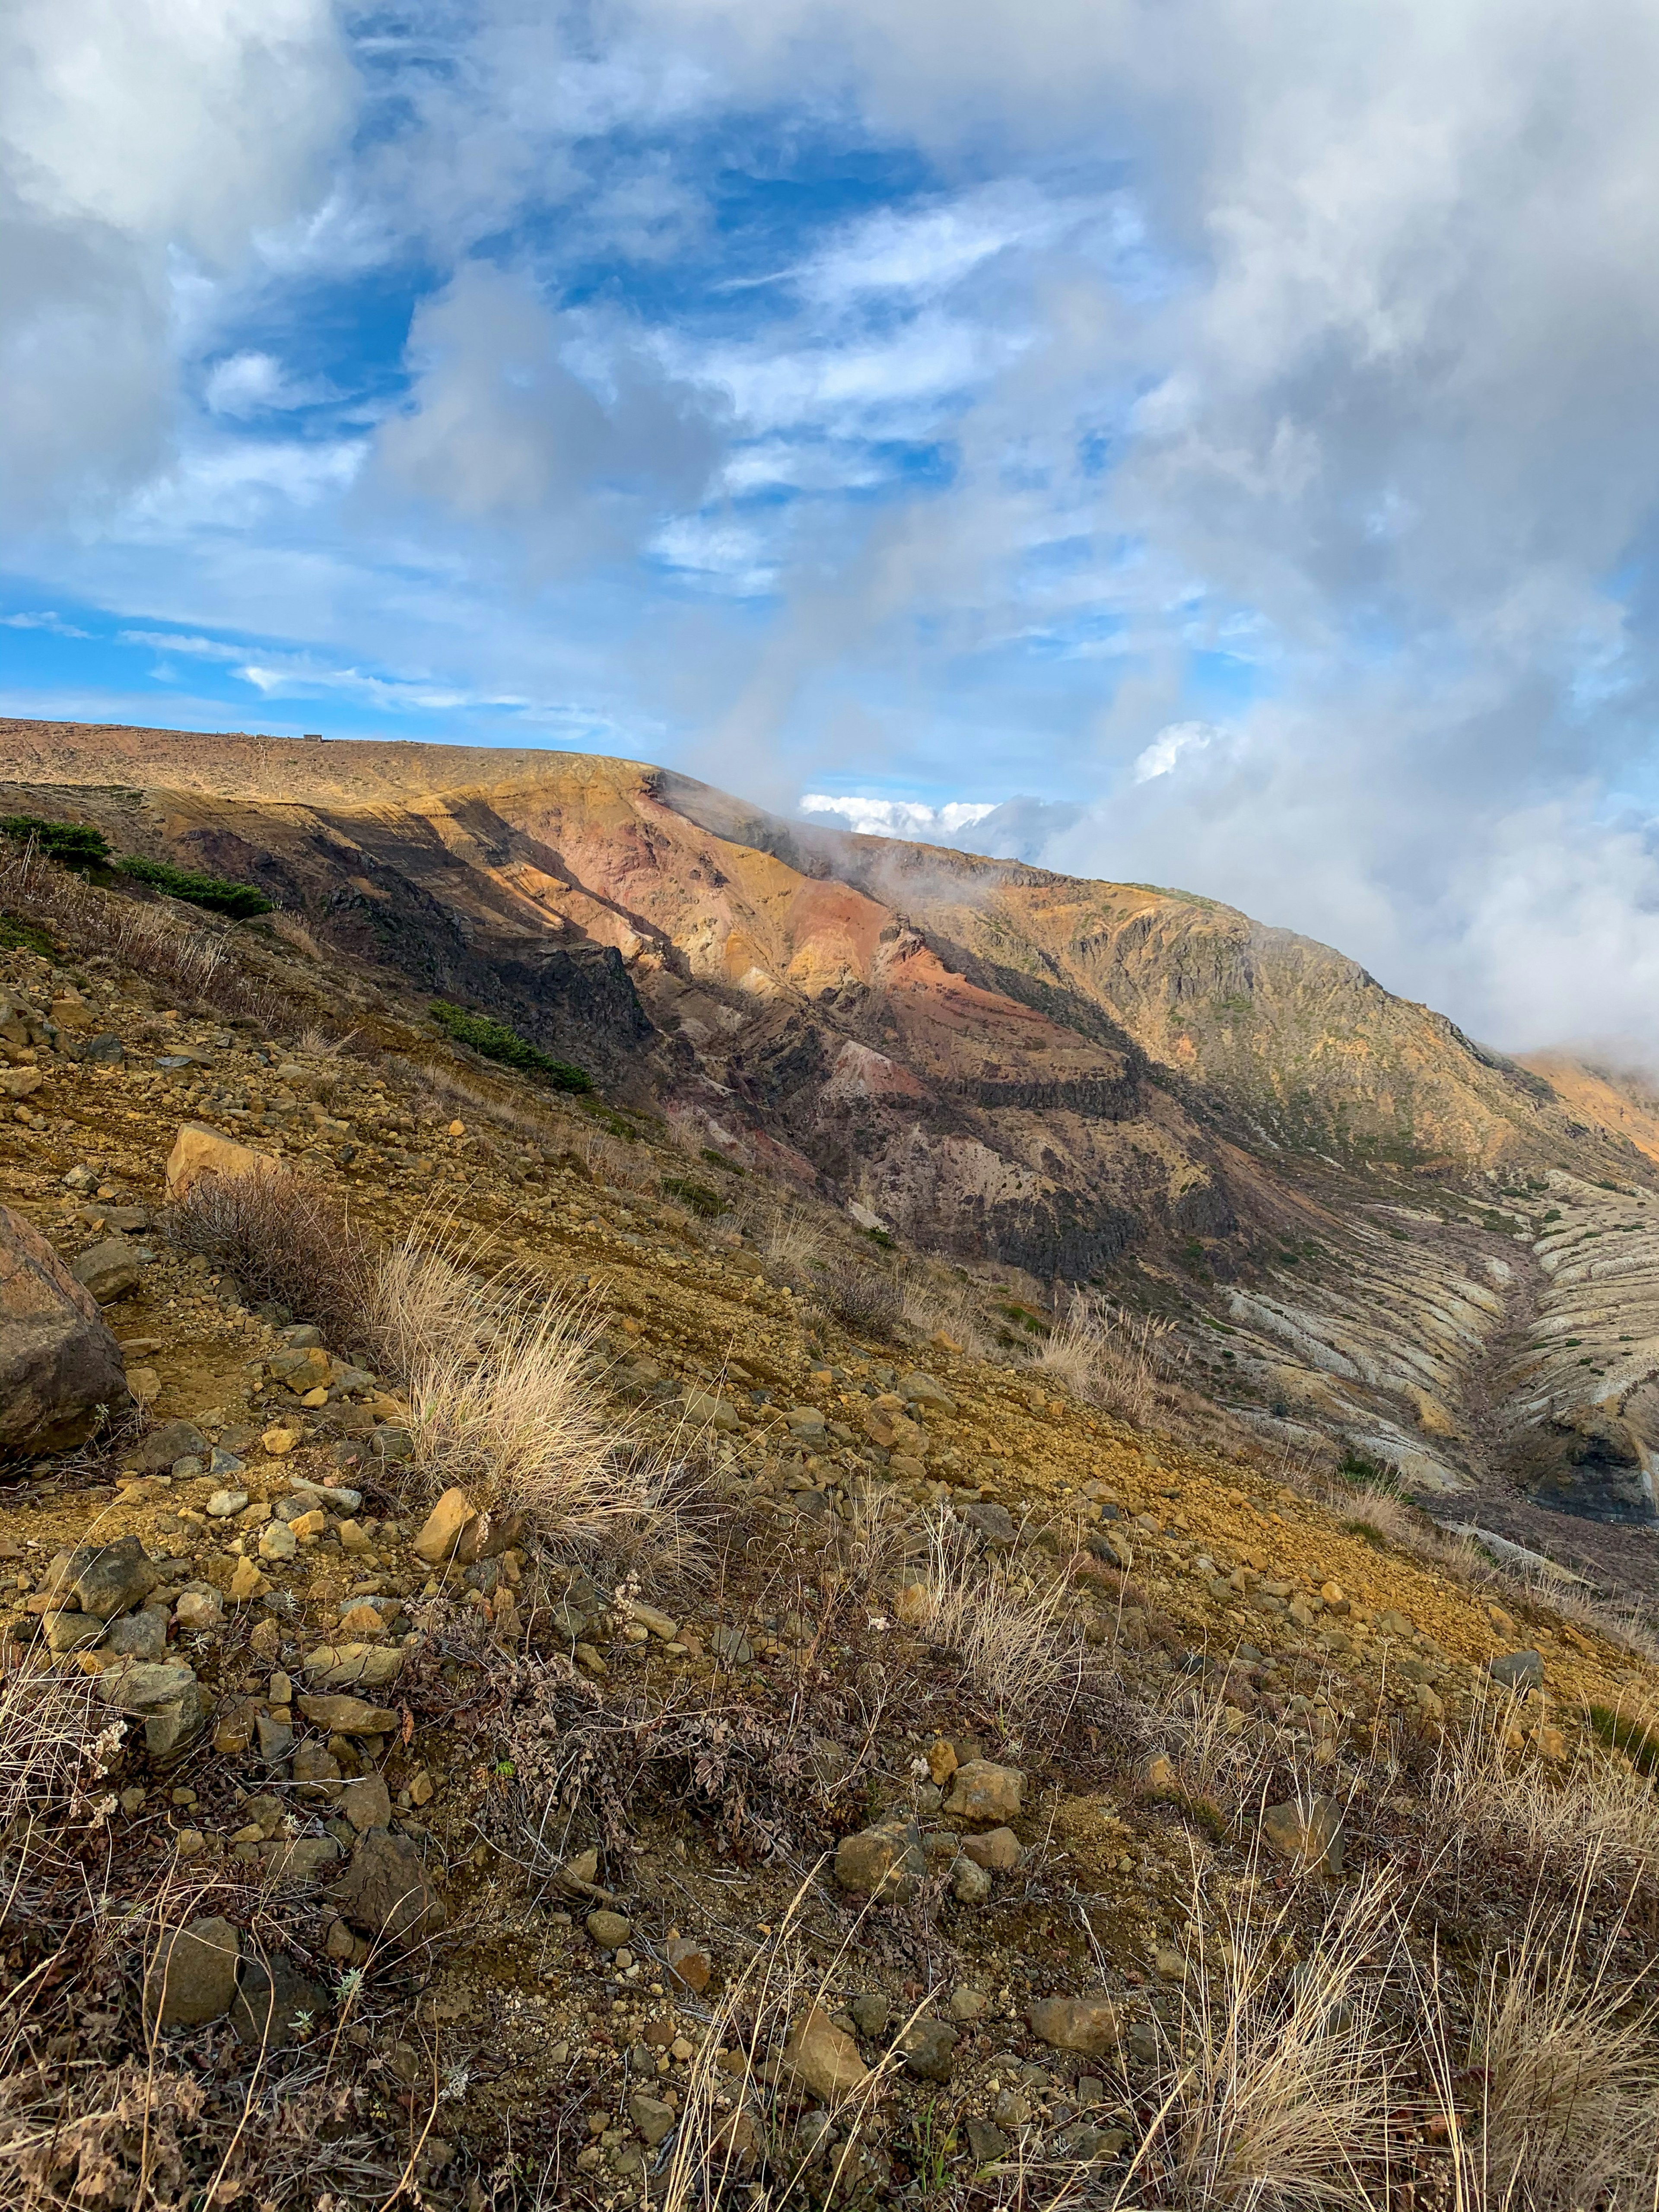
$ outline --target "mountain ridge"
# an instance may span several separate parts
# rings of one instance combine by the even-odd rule
[[[1066,877],[1025,864],[787,821],[674,770],[608,756],[372,741],[283,739],[11,722],[0,725],[9,810],[93,819],[117,846],[258,884],[282,908],[268,927],[350,966],[371,991],[457,999],[511,1024],[728,1161],[870,1212],[902,1237],[966,1265],[1000,1265],[1049,1301],[1086,1282],[1181,1328],[1205,1388],[1291,1450],[1331,1437],[1432,1490],[1523,1485],[1591,1510],[1647,1516],[1659,1433],[1659,1236],[1601,1216],[1645,1209],[1659,1185],[1659,1164],[1629,1133],[1639,1110],[1608,1085],[1513,1062],[1473,1042],[1444,1016],[1389,993],[1348,956],[1199,895]],[[1617,1270],[1575,1255],[1611,1233],[1637,1236]]]

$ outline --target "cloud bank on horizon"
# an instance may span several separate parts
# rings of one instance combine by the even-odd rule
[[[1326,939],[1501,1044],[1618,1036],[1659,1052],[1659,869],[1653,732],[1659,459],[1659,145],[1650,126],[1659,15],[1636,0],[1370,0],[1263,10],[1223,0],[418,0],[398,12],[325,0],[16,0],[0,22],[0,712],[97,720],[573,744],[668,760],[760,799],[1096,873],[1186,884]]]

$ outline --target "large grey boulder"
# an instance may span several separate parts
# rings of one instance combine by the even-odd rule
[[[19,1213],[0,1205],[0,1458],[65,1450],[84,1442],[104,1417],[126,1413],[131,1404],[119,1349],[91,1293],[76,1280],[40,1232]]]

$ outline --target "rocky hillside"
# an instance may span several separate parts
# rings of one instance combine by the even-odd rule
[[[994,1264],[1014,1297],[1050,1316],[1080,1284],[1176,1328],[1202,1395],[1291,1454],[1337,1448],[1397,1468],[1417,1488],[1650,1520],[1659,1350],[1650,1194],[1659,1184],[1638,1103],[1569,1062],[1522,1068],[1474,1046],[1439,1015],[1395,998],[1342,956],[1187,893],[1073,880],[1006,862],[791,825],[671,772],[581,755],[253,738],[12,723],[0,727],[9,811],[96,824],[113,849],[255,884],[276,910],[245,928],[359,1019],[418,1023],[434,999],[503,1021],[539,1050],[589,1071],[616,1103],[659,1116],[688,1146],[961,1265]]]
[[[1171,1437],[1191,1387],[1165,1379],[1126,1420],[1083,1364],[970,1342],[1022,1308],[1006,1283],[881,1250],[829,1205],[676,1144],[665,1118],[493,1064],[298,937],[246,929],[210,969],[210,921],[14,866],[1,975],[0,1353],[11,1479],[0,1486],[0,1844],[10,2007],[0,2073],[0,2197],[27,2206],[526,2207],[755,2202],[976,2206],[1032,2186],[1170,2207],[1249,2201],[1379,2207],[1624,2203],[1651,2183],[1644,2022],[1558,2146],[1569,2197],[1532,2194],[1541,2048],[1595,2044],[1606,1988],[1645,1970],[1659,1858],[1651,1788],[1659,1647],[1577,1586],[1527,1578],[1377,1493],[1288,1486],[1243,1429],[1225,1449]],[[1350,1292],[1356,1316],[1411,1264],[1453,1340],[1485,1232],[1423,1210]],[[1582,1300],[1615,1205],[1587,1185],[1524,1262]],[[1194,2073],[1203,2020],[1237,2004],[1239,2037]],[[639,992],[652,1017],[707,988],[663,956],[676,993]],[[1498,2015],[1495,1994],[1545,1972],[1550,2001]],[[920,952],[923,990],[984,992]],[[902,1271],[936,1306],[883,1299]]]

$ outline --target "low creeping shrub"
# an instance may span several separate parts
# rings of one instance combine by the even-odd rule
[[[453,1039],[503,1065],[540,1076],[559,1091],[585,1094],[593,1090],[592,1079],[584,1069],[554,1058],[503,1024],[487,1017],[472,1014],[440,1000],[430,1006],[431,1018]]]
[[[126,856],[115,864],[119,872],[131,879],[184,902],[235,919],[246,919],[274,910],[275,901],[254,887],[137,856]]]

